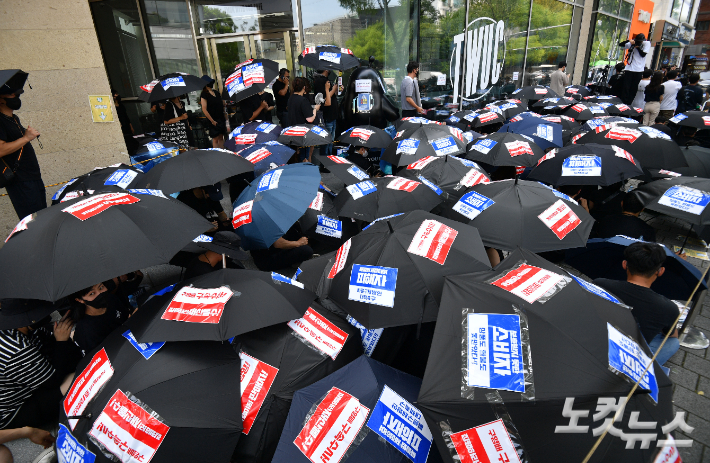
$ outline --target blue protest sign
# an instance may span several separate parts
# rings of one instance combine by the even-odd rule
[[[282,173],[284,169],[278,169],[265,173],[262,175],[257,188],[257,193],[260,192],[278,188],[279,180]]]
[[[53,201],[58,200],[61,195],[66,188],[77,180],[76,178],[73,178],[65,184],[58,190],[55,193],[51,198]]]
[[[60,423],[56,443],[57,457],[59,463],[94,463],[96,456],[77,441],[68,429],[64,425]]]
[[[255,130],[265,133],[270,133],[276,126],[277,125],[267,122],[263,122],[255,128],[257,129]]]
[[[341,53],[327,52],[320,52],[319,55],[319,59],[322,60],[332,62],[338,64],[340,63],[341,55]]]
[[[362,170],[358,167],[354,165],[348,168],[347,171],[349,173],[360,180],[365,180],[369,178],[369,175]]]
[[[489,153],[492,148],[498,143],[491,139],[479,139],[471,148],[484,154]]]
[[[437,156],[441,156],[458,152],[458,146],[457,146],[453,137],[451,136],[432,140],[430,142]]]
[[[401,153],[405,154],[414,155],[420,144],[420,140],[408,138],[409,139],[404,139],[397,142],[396,154],[401,154]]]
[[[351,325],[359,329],[361,336],[361,341],[363,348],[364,354],[369,357],[371,356],[381,336],[384,329],[382,328],[369,330],[348,314],[347,320]]]
[[[355,301],[389,307],[393,307],[395,298],[396,284],[398,269],[394,268],[353,264],[349,286],[349,292],[348,299]]]
[[[128,192],[136,194],[142,194],[156,196],[164,198],[168,199],[167,198],[163,193],[161,190],[149,189],[129,189]]]
[[[588,121],[587,120],[587,125],[592,129],[605,125],[606,123],[604,119],[593,119]]]
[[[456,116],[452,115],[448,118],[448,120],[449,122],[456,123],[460,121],[460,118]]]
[[[302,289],[304,289],[304,287],[303,283],[297,281],[284,275],[275,272],[271,272],[272,280],[273,280],[277,282],[281,282],[296,286]]]
[[[128,330],[122,334],[141,354],[146,360],[150,359],[166,342],[163,342],[139,343],[134,336],[130,330]]]
[[[619,331],[607,322],[608,334],[608,357],[610,369],[627,377],[633,382],[639,381],[639,387],[650,391],[650,395],[655,402],[658,402],[658,395],[659,391],[655,375],[654,365],[649,368],[645,375],[641,379],[641,375],[651,361],[635,341]]]
[[[472,220],[486,209],[496,203],[493,200],[481,194],[474,191],[472,191],[462,196],[458,202],[452,207],[453,210],[463,215],[469,219]]]
[[[443,192],[438,186],[424,177],[420,175],[418,175],[418,179],[424,184],[434,191],[437,195],[441,195]]]
[[[681,185],[676,185],[669,188],[661,197],[658,201],[659,204],[690,213],[696,215],[700,215],[703,211],[710,201],[710,193]]]
[[[149,152],[161,151],[166,149],[164,145],[162,143],[155,141],[157,142],[151,142],[144,145],[147,148]]]
[[[611,294],[602,288],[575,276],[571,274],[569,275],[586,290],[591,293],[595,294],[607,300],[617,304],[624,304],[616,298]]]
[[[433,436],[420,410],[415,407],[385,384],[379,399],[374,408],[367,423],[369,428],[396,448],[414,463],[425,463],[432,444]]]
[[[317,218],[317,224],[315,232],[322,235],[337,238],[342,238],[342,222],[339,220],[330,218],[324,215],[319,215]]]
[[[539,124],[536,129],[536,136],[537,136],[546,140],[552,142],[554,138],[553,131],[553,126],[544,124]]]
[[[322,137],[327,138],[329,135],[328,131],[318,126],[312,126],[310,130],[314,133]]]
[[[516,392],[525,392],[523,357],[521,342],[520,316],[510,314],[488,314],[468,313],[467,318],[466,343],[467,386],[511,391]]]
[[[677,124],[683,120],[688,118],[688,116],[682,113],[680,113],[669,119],[669,121]]]
[[[370,181],[364,181],[357,184],[347,186],[346,189],[350,193],[352,198],[356,200],[362,197],[377,191],[376,185]]]
[[[599,156],[587,155],[573,155],[563,160],[561,176],[601,176],[602,172],[602,161]]]
[[[165,91],[172,87],[182,87],[186,86],[186,85],[182,76],[178,76],[176,77],[172,77],[161,81],[161,85]]]
[[[104,185],[113,185],[118,186],[125,189],[135,178],[139,174],[133,170],[127,169],[118,169],[105,181]]]

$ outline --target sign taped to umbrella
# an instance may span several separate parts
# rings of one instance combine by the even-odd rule
[[[424,257],[443,266],[459,231],[454,229],[434,220],[424,220],[415,234],[407,250],[409,253]]]
[[[531,304],[535,302],[545,303],[561,291],[566,285],[572,281],[571,278],[537,267],[528,264],[521,260],[514,267],[507,271],[504,275],[491,278],[486,282],[504,290],[522,299]]]
[[[521,463],[510,434],[502,419],[498,420],[455,433],[451,433],[447,436],[451,443],[450,454],[462,463],[489,463],[502,462]]]
[[[242,410],[243,434],[248,435],[252,426],[267,395],[278,373],[278,369],[243,352],[240,352],[241,368],[241,374],[240,387],[242,399]]]
[[[318,352],[335,360],[345,344],[349,335],[332,323],[326,318],[311,307],[310,306],[302,318],[290,321],[287,325],[293,330],[293,334],[303,342],[312,347]]]
[[[324,215],[319,215],[317,218],[317,224],[315,232],[318,234],[335,238],[341,238],[343,229],[341,220],[333,219]]]
[[[218,288],[207,288],[205,289],[188,286],[179,290],[175,295],[161,317],[164,320],[170,320],[193,323],[201,323],[218,324],[223,313],[225,305],[234,294],[240,296],[239,292],[235,293],[227,286],[222,286]]]
[[[598,156],[593,156],[573,155],[563,160],[561,175],[564,176],[602,176],[602,159]]]
[[[100,391],[112,376],[114,371],[105,349],[102,349],[94,355],[86,368],[75,379],[72,385],[63,401],[63,406],[66,416],[81,416],[87,406]],[[69,419],[68,422],[71,428],[74,429],[78,421],[77,419]]]
[[[666,206],[696,215],[700,215],[704,210],[710,201],[710,193],[696,189],[681,185],[674,185],[667,190],[658,200],[658,204]]]
[[[560,199],[551,206],[540,214],[538,217],[560,240],[564,239],[567,235],[580,225],[581,221],[571,208]]]
[[[351,325],[359,329],[361,334],[361,341],[363,348],[364,354],[369,357],[372,355],[384,330],[383,328],[371,329],[368,330],[365,326],[361,324],[355,319],[352,316],[348,315],[347,320]]]
[[[112,460],[127,463],[149,463],[159,448],[170,428],[158,414],[129,392],[125,394],[119,388],[110,399],[100,415],[94,422],[89,434],[89,439],[100,448],[105,455]]]
[[[95,216],[108,209],[113,206],[131,204],[139,202],[139,198],[126,193],[107,193],[94,196],[75,203],[61,210],[70,214],[83,221]]]
[[[353,264],[350,278],[348,299],[354,301],[383,306],[392,308],[394,304],[398,269],[388,267]]]
[[[609,368],[612,372],[625,379],[632,384],[639,381],[639,387],[650,391],[650,396],[656,404],[658,401],[659,390],[655,375],[655,369],[653,364],[641,378],[641,374],[651,362],[651,358],[646,355],[637,342],[607,322],[608,336],[608,352]]]
[[[452,207],[452,209],[471,220],[475,219],[480,214],[495,203],[493,200],[475,191],[470,191],[462,196],[458,202]]]
[[[83,446],[79,442],[64,425],[60,423],[56,443],[58,463],[95,463],[96,455]]]
[[[365,437],[366,433],[360,432],[368,417],[370,410],[366,407],[355,397],[340,389],[333,387],[318,404],[313,406],[307,415],[301,431],[294,441],[294,445],[313,463],[338,463],[349,456]]]
[[[425,463],[432,445],[433,436],[420,410],[415,407],[389,387],[385,385],[367,423],[368,427],[395,447],[414,463]]]

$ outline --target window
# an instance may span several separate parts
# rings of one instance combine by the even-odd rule
[[[709,28],[710,30],[710,21],[698,21],[696,25],[696,30],[701,31],[707,31]]]
[[[678,21],[687,23],[689,22],[693,7],[693,0],[674,0],[671,11],[671,18]]]

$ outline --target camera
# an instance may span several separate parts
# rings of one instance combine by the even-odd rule
[[[636,35],[634,39],[634,43],[636,47],[640,47],[642,46],[644,41],[645,41],[645,35],[641,33],[640,33]]]

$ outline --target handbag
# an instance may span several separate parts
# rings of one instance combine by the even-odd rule
[[[0,188],[5,187],[13,182],[15,178],[15,170],[17,169],[19,162],[19,156],[18,161],[15,165],[14,169],[10,167],[10,166],[4,159],[0,158],[3,165],[0,166],[2,169],[0,172]]]

